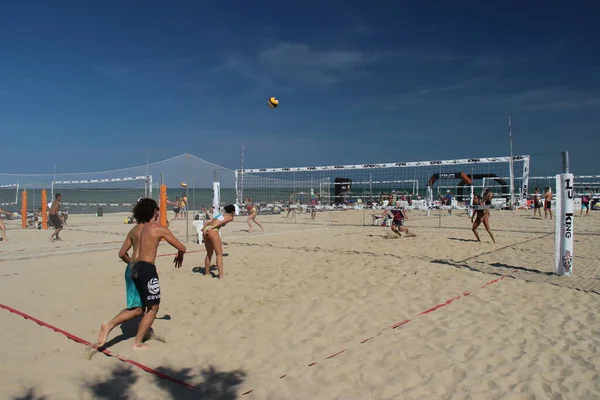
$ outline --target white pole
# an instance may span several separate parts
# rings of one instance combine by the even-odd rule
[[[510,199],[511,209],[514,209],[515,204],[514,199],[514,181],[513,158],[513,148],[512,137],[511,122],[511,118],[509,115],[508,120],[509,135],[510,153],[510,161],[509,165],[510,177]]]
[[[54,163],[53,177],[53,181],[51,187],[51,198],[54,199],[54,182],[56,179],[56,163]]]
[[[556,175],[556,206],[555,219],[556,223],[555,238],[555,271],[557,275],[572,276],[574,254],[573,250],[574,234],[574,218],[573,211],[574,207],[573,174],[566,173]]]
[[[470,187],[470,206],[473,206],[474,196],[474,185],[473,183]],[[472,208],[469,208],[468,211],[468,216],[471,217],[472,217],[473,212],[474,212]]]
[[[213,189],[213,200],[212,204],[213,208],[213,218],[218,214],[220,213],[220,191],[219,170],[217,169],[214,170]],[[222,234],[221,230],[219,230],[219,234],[222,239]]]
[[[240,196],[238,204],[242,204],[244,200],[243,194],[244,182],[244,144],[242,144],[241,153],[241,168],[240,187]]]

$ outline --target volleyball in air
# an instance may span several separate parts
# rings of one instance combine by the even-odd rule
[[[270,97],[268,101],[268,104],[270,108],[275,108],[279,105],[279,101],[274,97]]]
[[[185,187],[183,188],[187,187],[187,183],[186,182],[182,182],[181,185],[181,187]]]

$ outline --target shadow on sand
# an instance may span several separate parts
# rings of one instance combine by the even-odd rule
[[[189,389],[183,386],[165,379],[154,378],[158,398],[171,399],[199,399],[232,400],[238,398],[238,387],[244,381],[246,374],[240,370],[225,372],[220,372],[213,365],[198,371],[191,368],[176,369],[167,367],[157,367],[156,371],[187,383],[200,382],[194,386],[195,390]],[[94,380],[84,380],[82,389],[90,393],[94,399],[124,400],[138,398],[140,394],[136,394],[134,387],[143,372],[123,364],[118,364],[109,372],[110,376],[106,379]],[[46,400],[45,396],[36,396],[36,388],[30,388],[22,395],[12,398],[16,400]]]

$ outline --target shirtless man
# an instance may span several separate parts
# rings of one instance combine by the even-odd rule
[[[210,277],[210,266],[213,253],[216,253],[217,262],[217,266],[219,274],[219,279],[224,279],[223,255],[222,242],[219,233],[220,228],[233,221],[235,214],[235,205],[228,205],[224,207],[224,213],[222,214],[218,213],[209,221],[202,228],[203,239],[207,253],[205,257],[205,276]]]
[[[126,263],[125,276],[126,299],[127,307],[115,316],[110,322],[101,324],[101,328],[98,337],[97,345],[101,347],[104,345],[110,332],[118,325],[142,315],[144,310],[140,296],[132,277],[132,267],[139,254],[139,240],[141,231],[145,224],[155,219],[155,215],[148,203],[146,199],[140,198],[133,210],[133,217],[137,221],[137,225],[130,230],[119,252],[119,257]],[[133,246],[133,252],[131,258],[128,253]]]
[[[128,234],[119,253],[120,258],[128,263],[125,274],[128,308],[122,311],[108,323],[102,324],[98,339],[98,346],[104,345],[111,330],[124,322],[142,315],[145,307],[146,312],[141,321],[133,345],[133,349],[144,349],[149,346],[142,343],[154,320],[159,309],[160,299],[160,288],[156,268],[154,264],[156,256],[157,248],[162,238],[178,250],[174,263],[176,268],[181,267],[186,249],[184,245],[176,239],[169,229],[161,226],[157,221],[159,216],[159,207],[153,199],[144,198],[137,203],[134,209],[134,216],[138,223]],[[128,254],[128,250],[133,247],[132,258]]]
[[[472,230],[476,237],[477,241],[481,241],[477,229],[482,222],[486,230],[492,239],[495,244],[495,240],[490,228],[489,221],[489,209],[479,209],[475,208],[473,213],[471,217],[472,226]],[[473,201],[473,205],[476,206],[481,205],[482,202],[480,196],[475,195]],[[476,216],[476,219],[473,223],[473,220]]]
[[[544,218],[546,219],[549,213],[550,219],[552,219],[551,203],[552,201],[552,192],[550,188],[546,186],[544,196]]]
[[[2,236],[2,241],[5,242],[7,241],[6,228],[6,227],[2,219],[0,219],[0,229]],[[1,209],[0,210],[0,214],[10,215],[12,214]]]
[[[60,231],[63,229],[62,222],[59,216],[60,207],[62,199],[62,195],[60,193],[56,193],[55,198],[52,203],[49,212],[49,218],[54,226],[54,230],[50,237],[50,241],[61,240],[59,236]]]

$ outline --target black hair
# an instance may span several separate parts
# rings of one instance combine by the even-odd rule
[[[231,205],[227,205],[224,207],[225,213],[229,213],[228,214],[235,212],[235,206],[230,204]]]
[[[56,193],[55,195],[55,199],[58,199],[61,195],[61,193]]]
[[[146,223],[151,221],[154,217],[155,213],[159,208],[155,200],[148,198],[141,198],[138,202],[133,209],[133,215],[138,223]]]

